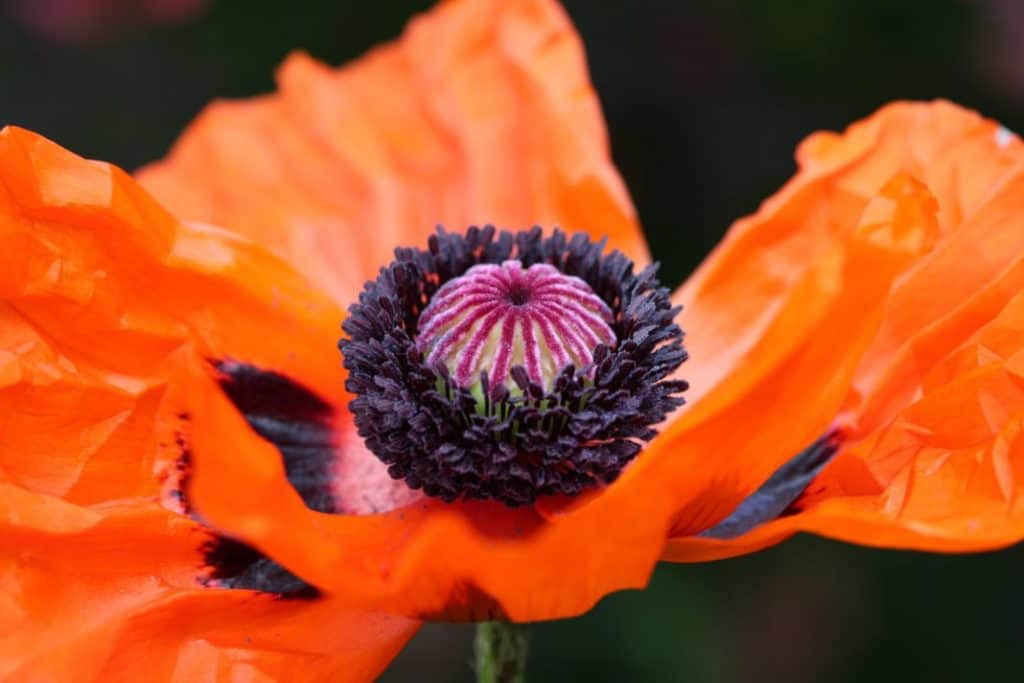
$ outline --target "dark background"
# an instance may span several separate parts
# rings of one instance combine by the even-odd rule
[[[1013,130],[1024,130],[1024,3],[1017,0],[680,1],[576,0],[566,3],[587,45],[593,79],[602,98],[618,166],[632,193],[656,257],[663,262],[665,280],[674,285],[691,271],[735,218],[750,212],[794,171],[793,150],[798,141],[816,128],[840,129],[891,99],[945,97],[980,110]],[[801,537],[758,555],[706,565],[665,565],[658,569],[649,590],[612,595],[584,618],[534,626],[530,680],[782,681],[1019,681],[1024,667],[1024,546],[983,556],[940,556],[870,550]],[[184,125],[212,98],[246,96],[272,89],[272,71],[287,52],[298,47],[336,65],[397,34],[409,15],[430,5],[427,1],[390,0],[386,2],[186,0],[0,0],[0,121],[32,128],[85,156],[111,160],[129,169],[163,155]],[[427,626],[385,674],[384,681],[470,680],[470,626]],[[179,16],[160,19],[154,10],[180,4]],[[91,12],[64,22],[75,3],[87,5]]]

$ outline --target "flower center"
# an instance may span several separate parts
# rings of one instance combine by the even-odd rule
[[[444,363],[458,387],[475,389],[485,374],[490,387],[504,386],[514,393],[519,388],[513,377],[513,367],[522,366],[530,382],[550,392],[560,371],[570,364],[581,370],[590,368],[598,345],[614,346],[616,339],[610,325],[613,315],[611,310],[582,279],[564,274],[545,262],[524,268],[519,260],[507,260],[500,264],[481,264],[443,285],[420,315],[416,343],[428,364]]]
[[[682,403],[686,382],[671,376],[686,358],[669,291],[657,282],[655,265],[634,274],[632,263],[619,251],[604,252],[604,245],[581,233],[570,237],[556,229],[546,237],[539,227],[513,234],[488,226],[454,234],[439,228],[423,248],[406,247],[366,285],[342,326],[346,335],[339,342],[348,374],[345,387],[353,397],[349,406],[360,436],[392,477],[441,500],[495,499],[509,506],[532,504],[541,495],[575,495],[586,489],[610,483],[656,433],[653,427]]]

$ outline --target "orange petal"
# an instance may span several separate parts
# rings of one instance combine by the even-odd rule
[[[276,600],[271,596],[233,590],[177,592],[129,620],[121,632],[117,648],[104,669],[128,680],[164,680],[188,682],[206,678],[216,671],[216,681],[253,680],[271,682],[296,679],[299,671],[303,681],[374,681],[419,628],[418,622],[386,615],[359,612],[336,600]]]
[[[335,600],[283,600],[247,591],[201,588],[196,585],[197,542],[204,534],[189,520],[154,506],[146,509],[138,507],[107,510],[99,521],[85,529],[65,529],[45,534],[3,526],[0,566],[0,674],[4,680],[163,680],[176,681],[249,679],[275,681],[301,669],[305,680],[369,681],[379,674],[416,630],[417,622],[352,610]]]
[[[720,244],[676,294],[675,301],[687,307],[681,321],[687,332],[687,345],[692,360],[684,369],[692,387],[687,397],[693,406],[708,392],[742,375],[750,353],[759,345],[784,304],[812,267],[856,228],[867,205],[892,177],[903,172],[921,181],[939,202],[938,225],[943,234],[953,230],[965,215],[974,214],[1016,159],[1011,147],[1001,148],[996,139],[999,126],[952,104],[940,101],[930,104],[898,103],[885,107],[870,118],[852,125],[846,134],[816,133],[802,143],[797,153],[798,173],[754,215],[737,221]]]
[[[588,79],[582,45],[565,12],[552,0],[464,0],[446,3],[412,21],[401,38],[340,69],[331,69],[300,53],[289,57],[278,72],[279,93],[247,101],[220,102],[207,109],[176,144],[168,158],[141,171],[141,182],[178,215],[228,227],[274,249],[340,302],[349,302],[398,246],[421,246],[437,223],[454,230],[488,222],[516,230],[538,224],[604,236],[642,266],[650,259],[627,192],[612,163],[598,100]]]
[[[207,226],[180,224],[149,198],[128,176],[109,165],[86,161],[31,133],[9,127],[0,134],[0,305],[0,340],[5,350],[5,381],[0,387],[0,468],[16,484],[83,503],[134,495],[152,495],[159,489],[154,477],[181,421],[168,405],[168,390],[179,368],[200,363],[208,356],[240,358],[280,369],[337,401],[343,394],[340,364],[333,344],[341,311],[274,258],[239,238]],[[280,329],[293,332],[287,344],[279,342]]]
[[[695,344],[713,356],[713,370],[706,372],[691,342],[697,375],[718,385],[697,390],[705,397],[690,409],[694,415],[733,410],[735,397],[762,390],[776,380],[759,372],[757,360],[770,354],[772,331],[799,283],[791,278],[798,265],[796,247],[812,255],[841,239],[858,225],[889,226],[874,234],[918,243],[927,255],[909,259],[885,299],[876,325],[867,329],[848,319],[837,323],[849,334],[870,335],[853,372],[843,377],[839,403],[829,403],[829,414],[844,426],[845,448],[814,482],[798,505],[804,512],[769,523],[730,542],[680,536],[670,540],[665,558],[690,561],[741,554],[778,541],[801,529],[862,543],[942,550],[995,547],[1024,537],[1024,523],[1012,517],[1013,438],[1020,399],[1013,367],[1023,339],[1010,333],[1020,323],[1019,305],[1012,300],[1024,287],[1024,148],[1014,136],[972,113],[941,103],[892,105],[840,136],[819,133],[801,146],[799,175],[755,217],[741,221],[705,267],[678,295],[692,298],[690,312],[699,321],[711,322],[720,346],[710,347],[706,336]],[[900,191],[895,210],[860,200],[873,188],[891,194],[893,170],[915,178]],[[743,301],[737,321],[730,321],[708,306],[727,297]],[[732,269],[744,264],[751,269],[749,285],[736,280]],[[766,406],[766,412],[793,428],[792,415]],[[905,204],[912,194],[934,196],[931,219],[927,201]],[[802,400],[819,403],[820,393],[810,389]],[[874,274],[867,270],[852,286],[862,287]],[[702,336],[700,324],[694,324],[690,339]],[[761,308],[742,308],[753,299]],[[735,333],[735,345],[724,342]]]
[[[884,427],[863,437],[835,460],[798,503],[801,512],[767,523],[736,539],[726,542],[693,537],[670,539],[665,560],[698,561],[737,555],[771,545],[801,530],[865,545],[949,552],[988,550],[1016,543],[1024,537],[1024,434],[1024,294],[1018,294],[996,319],[988,323],[954,353],[933,369],[923,394]]]
[[[445,503],[433,498],[383,514],[361,516],[320,514],[306,507],[285,479],[279,456],[271,445],[248,430],[233,405],[213,392],[202,392],[210,402],[197,413],[189,437],[195,461],[189,496],[206,521],[239,537],[324,590],[362,606],[411,616],[455,620],[484,620],[500,618],[522,621],[564,617],[584,612],[611,590],[644,586],[665,540],[671,500],[666,489],[655,482],[611,487],[572,511],[546,519],[531,508],[508,508],[497,502]],[[211,381],[198,374],[195,382]],[[222,481],[234,482],[226,491]]]
[[[417,627],[414,622],[365,613],[334,602],[275,601],[243,591],[221,591],[199,587],[203,546],[210,534],[192,520],[161,505],[162,477],[173,477],[181,454],[180,434],[203,399],[182,379],[206,365],[206,358],[229,356],[282,369],[328,396],[341,396],[341,368],[333,342],[341,312],[278,260],[237,236],[206,226],[180,224],[144,193],[128,175],[106,164],[86,161],[27,131],[8,127],[0,132],[0,409],[0,678],[7,680],[194,680],[198,671],[217,680],[243,677],[279,681],[297,664],[317,680],[369,680],[378,674]],[[281,330],[294,335],[282,344]]]
[[[830,429],[865,349],[878,329],[893,282],[932,242],[924,238],[934,226],[934,199],[919,183],[905,174],[892,177],[865,212],[863,220],[845,239],[813,261],[801,281],[779,301],[778,313],[742,366],[671,423],[656,440],[655,447],[673,455],[639,464],[657,473],[637,474],[671,481],[680,507],[672,535],[686,536],[702,531],[723,519],[782,465]]]

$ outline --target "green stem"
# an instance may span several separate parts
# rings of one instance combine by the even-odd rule
[[[486,622],[477,624],[475,640],[475,667],[478,683],[524,683],[528,649],[528,634],[526,626],[504,622]]]

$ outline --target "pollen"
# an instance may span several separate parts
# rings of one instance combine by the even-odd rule
[[[570,364],[583,371],[592,366],[595,349],[600,345],[613,346],[616,338],[611,326],[613,314],[609,306],[580,278],[564,274],[548,263],[534,264],[525,269],[519,260],[507,260],[499,264],[483,264],[472,267],[463,275],[444,284],[421,314],[418,325],[417,346],[429,364],[444,363],[457,386],[475,389],[485,374],[490,387],[506,386],[512,393],[518,389],[511,370],[522,367],[531,383],[549,391],[561,370]]]

